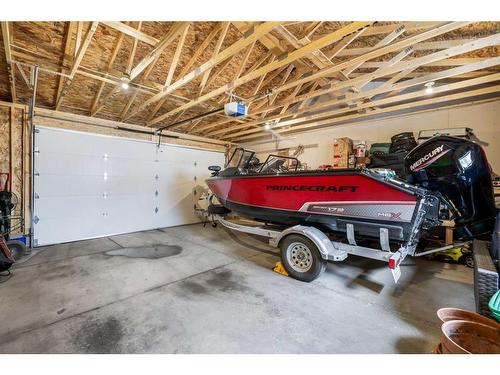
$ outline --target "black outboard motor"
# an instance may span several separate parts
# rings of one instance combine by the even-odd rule
[[[436,136],[414,148],[405,158],[405,165],[409,181],[411,183],[441,194],[446,207],[441,212],[443,219],[447,218],[446,213],[451,213],[450,219],[455,220],[455,239],[464,240],[491,235],[495,221],[497,211],[495,204],[492,183],[491,169],[488,163],[483,149],[477,144],[471,141],[451,136]]]

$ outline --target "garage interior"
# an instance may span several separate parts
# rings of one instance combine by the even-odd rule
[[[3,253],[0,262],[9,265],[0,275],[0,316],[9,316],[8,324],[0,324],[0,353],[432,353],[452,351],[445,343],[443,323],[435,312],[444,307],[476,312],[473,319],[487,318],[488,350],[478,344],[476,353],[500,350],[500,338],[498,278],[499,220],[473,239],[462,240],[459,229],[440,216],[439,239],[420,240],[410,252],[394,250],[392,237],[380,228],[379,258],[367,255],[366,246],[350,237],[359,230],[347,223],[341,240],[328,238],[344,258],[324,257],[313,280],[304,282],[294,276],[273,239],[285,239],[287,229],[272,220],[254,220],[250,225],[233,207],[234,223],[227,222],[225,202],[206,201],[211,193],[220,198],[206,179],[222,179],[241,148],[253,151],[245,167],[255,160],[261,171],[270,164],[269,153],[283,157],[288,170],[275,170],[277,177],[290,171],[322,175],[347,170],[359,177],[368,169],[385,169],[383,181],[399,179],[413,186],[418,182],[409,175],[436,154],[405,168],[403,159],[435,136],[447,134],[476,146],[488,162],[489,187],[482,193],[485,201],[500,202],[500,154],[495,152],[500,140],[500,22],[336,22],[332,21],[192,22],[127,21],[1,22],[0,54],[0,199],[9,199],[9,208],[3,208],[1,238],[13,260]],[[392,152],[397,136],[404,137],[403,152]],[[249,185],[242,196],[251,199],[259,194]],[[264,196],[279,194],[268,186]],[[475,352],[457,345],[458,353]],[[442,249],[420,257],[428,248]],[[329,212],[341,213],[335,206]]]

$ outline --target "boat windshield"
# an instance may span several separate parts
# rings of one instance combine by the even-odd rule
[[[255,152],[243,149],[244,148],[237,148],[233,153],[231,157],[225,167],[228,168],[234,167],[239,168],[247,168],[248,163],[253,157],[255,153]]]
[[[270,154],[257,173],[274,173],[285,172],[296,171],[300,164],[297,158],[293,157],[283,156]]]

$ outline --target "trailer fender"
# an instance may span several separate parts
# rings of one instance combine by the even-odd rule
[[[320,253],[322,258],[325,260],[331,259],[330,255],[334,254],[338,251],[333,245],[330,239],[323,232],[316,228],[307,226],[297,225],[285,230],[279,233],[276,237],[272,237],[269,242],[272,246],[279,247],[282,240],[286,237],[291,234],[298,234],[304,236],[313,242],[317,247]]]

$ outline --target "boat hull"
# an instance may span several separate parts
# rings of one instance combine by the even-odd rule
[[[381,227],[388,228],[391,239],[402,241],[408,236],[420,197],[414,191],[388,182],[380,177],[358,171],[349,171],[343,172],[329,171],[320,173],[294,173],[279,175],[216,176],[206,180],[209,188],[224,206],[241,215],[265,222],[289,225],[314,223],[332,231],[345,232],[347,224],[353,223],[359,235],[378,237]]]

